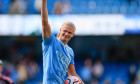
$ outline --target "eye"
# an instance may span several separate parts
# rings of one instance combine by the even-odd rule
[[[66,32],[66,30],[64,30],[62,31]]]
[[[71,34],[73,33],[69,32],[67,33]]]

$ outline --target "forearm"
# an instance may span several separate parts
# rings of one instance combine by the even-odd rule
[[[41,12],[42,24],[42,33],[43,37],[48,38],[51,36],[51,31],[50,26],[48,20],[48,12],[47,7],[46,3],[47,5],[47,0],[42,0]]]
[[[46,3],[47,5],[47,0],[42,0],[41,12],[42,22],[42,23],[46,21],[48,22],[48,12],[47,7]]]
[[[74,76],[78,77],[81,82],[81,84],[85,84],[84,83],[81,79],[77,74],[75,70],[74,64],[70,64],[68,67],[67,71],[69,76]]]

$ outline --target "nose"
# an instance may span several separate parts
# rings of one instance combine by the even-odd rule
[[[67,33],[66,31],[65,35],[69,35],[68,31]]]

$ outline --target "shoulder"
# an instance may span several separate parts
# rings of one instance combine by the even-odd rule
[[[74,55],[74,52],[72,48],[67,45],[67,48],[70,53],[70,54]]]
[[[53,33],[49,38],[46,38],[42,36],[43,41],[48,41],[56,38]]]
[[[49,45],[56,42],[57,41],[57,37],[56,39],[55,35],[52,34],[51,37],[47,38],[44,38],[42,35],[42,41],[43,39],[42,44],[45,45]]]
[[[3,78],[6,82],[7,81],[12,84],[13,83],[12,79],[6,76],[2,76],[2,80]]]

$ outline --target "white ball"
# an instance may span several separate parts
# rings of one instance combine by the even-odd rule
[[[65,82],[65,84],[80,84],[80,81],[78,77],[74,76],[71,76],[67,78]]]

